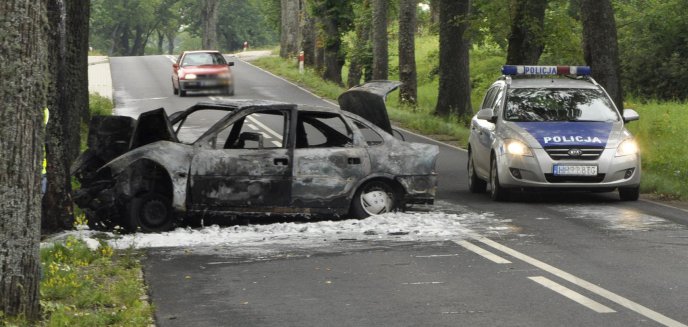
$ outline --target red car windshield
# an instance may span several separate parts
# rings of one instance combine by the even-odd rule
[[[213,65],[227,65],[227,63],[222,55],[218,53],[189,53],[184,56],[181,66],[190,66]]]

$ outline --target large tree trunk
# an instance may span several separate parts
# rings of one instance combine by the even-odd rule
[[[373,57],[373,67],[372,78],[376,80],[384,80],[388,79],[388,43],[387,26],[388,4],[388,0],[373,0],[372,35]]]
[[[47,176],[47,188],[42,203],[42,231],[46,233],[72,228],[74,219],[71,195],[71,181],[69,169],[74,159],[78,156],[80,149],[80,125],[85,111],[88,120],[88,78],[87,74],[88,36],[88,21],[90,4],[89,0],[49,0],[49,23],[53,32],[49,42],[49,62],[58,63],[49,67],[51,80],[48,97],[48,107],[51,115],[47,125],[46,144]]]
[[[400,0],[399,25],[399,74],[400,80],[403,84],[400,87],[400,102],[415,105],[417,102],[417,78],[415,56],[415,43],[416,17],[417,6],[418,0]]]
[[[434,113],[441,116],[447,116],[454,114],[460,117],[469,116],[472,112],[470,97],[469,50],[470,44],[467,31],[471,4],[471,0],[440,0],[440,42],[439,87],[438,102]]]
[[[316,58],[316,29],[315,18],[304,12],[304,16],[303,39],[301,43],[301,47],[304,52],[304,65],[309,66],[314,66]]]
[[[323,78],[341,85],[343,84],[341,74],[342,68],[345,62],[345,58],[341,51],[341,41],[339,36],[339,32],[336,19],[329,17],[325,17],[323,20],[324,30],[326,34],[324,50],[324,59],[323,63],[324,67]]]
[[[370,0],[363,0],[356,19],[355,26],[355,40],[353,41],[354,47],[348,54],[349,60],[349,68],[347,84],[349,88],[360,84],[361,80],[364,76],[372,76],[372,47],[370,43],[371,32],[372,24],[371,26],[372,15],[371,11]]]
[[[220,4],[219,0],[202,0],[201,5],[201,15],[202,37],[202,48],[207,49],[217,49],[217,27],[218,9]]]
[[[623,94],[621,85],[620,70],[620,64],[618,54],[617,31],[615,23],[613,7],[610,0],[581,0],[581,15],[583,26],[583,46],[585,61],[591,68],[593,77],[604,87],[619,109],[623,109]]]
[[[5,86],[0,88],[0,310],[9,316],[23,316],[31,320],[38,320],[40,316],[39,294],[40,266],[39,256],[41,200],[40,181],[44,139],[43,112],[46,105],[46,80],[48,60],[47,40],[45,23],[47,19],[47,0],[2,0],[0,4],[0,26],[4,27],[0,41],[0,79]]]
[[[512,11],[511,15],[512,19],[511,28],[511,32],[508,39],[509,40],[506,64],[536,65],[544,49],[544,22],[545,12],[547,5],[547,0],[512,0]]]
[[[167,54],[171,55],[174,54],[174,43],[176,35],[176,33],[174,32],[168,32],[167,35],[168,45]]]
[[[301,0],[281,0],[281,29],[280,56],[284,58],[295,57],[298,53],[301,40],[300,39],[300,22],[302,2]]]

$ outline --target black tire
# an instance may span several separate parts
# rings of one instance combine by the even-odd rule
[[[129,205],[129,214],[127,218],[128,227],[132,231],[138,231],[146,233],[155,232],[161,232],[170,230],[174,225],[173,214],[171,204],[171,200],[159,193],[149,192],[138,196],[132,199]]]
[[[482,193],[486,192],[487,188],[487,182],[479,178],[476,173],[474,168],[474,164],[471,152],[469,150],[468,157],[467,165],[468,181],[468,188],[471,193]]]
[[[182,90],[181,87],[178,92],[179,92],[179,96],[181,97],[185,97],[187,95],[187,91],[186,90]]]
[[[381,181],[371,181],[362,186],[356,193],[353,199],[351,207],[351,215],[356,218],[362,219],[373,215],[396,211],[398,207],[398,198],[397,194],[394,190],[388,183]]]
[[[620,200],[622,201],[637,201],[639,198],[639,186],[635,187],[628,187],[618,188]]]
[[[492,200],[500,202],[508,200],[509,194],[508,190],[502,187],[499,181],[498,170],[496,159],[493,158],[491,161],[490,170],[490,185],[491,187],[490,196]]]

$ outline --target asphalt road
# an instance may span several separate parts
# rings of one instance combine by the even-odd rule
[[[485,195],[468,193],[466,186],[466,152],[442,144],[438,172],[440,176],[436,210],[485,213],[509,226],[508,230],[479,230],[472,237],[441,242],[343,241],[321,249],[275,248],[257,254],[237,253],[231,248],[173,248],[149,250],[144,265],[144,272],[156,313],[156,325],[163,326],[688,326],[688,211],[646,201],[619,202],[617,194],[563,193],[530,193],[509,203],[494,203]],[[163,106],[170,114],[214,95],[198,95],[181,98],[171,94],[171,58],[164,56],[110,58],[117,113],[136,117],[142,111]],[[236,98],[257,98],[328,106],[332,104],[239,60],[235,60]],[[407,134],[407,140],[433,142],[424,138]]]

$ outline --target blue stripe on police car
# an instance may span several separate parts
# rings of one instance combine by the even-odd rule
[[[518,122],[517,125],[522,128],[536,139],[542,147],[559,146],[580,146],[605,147],[613,127],[613,123],[605,122]]]

